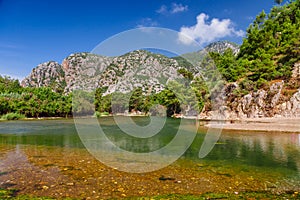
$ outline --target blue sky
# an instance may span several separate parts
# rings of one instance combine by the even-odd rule
[[[244,33],[249,25],[258,13],[264,10],[268,12],[275,4],[273,0],[203,0],[169,1],[150,0],[146,1],[140,0],[116,1],[112,0],[108,1],[84,0],[86,1],[66,0],[0,0],[0,75],[9,75],[15,78],[21,78],[27,76],[31,71],[35,67],[40,63],[52,60],[61,63],[63,59],[72,53],[79,52],[89,52],[102,41],[116,34],[133,28],[153,26],[166,28],[181,32],[204,45],[210,42],[220,40],[229,40],[241,44]],[[181,41],[187,45],[190,41]],[[202,32],[205,28],[206,32]]]

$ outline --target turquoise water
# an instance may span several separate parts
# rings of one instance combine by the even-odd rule
[[[203,127],[199,129],[198,133],[189,149],[183,155],[180,160],[186,160],[198,163],[205,161],[207,163],[226,163],[233,167],[246,166],[256,167],[258,169],[271,169],[267,172],[272,174],[272,170],[279,170],[289,176],[299,177],[300,171],[300,134],[296,133],[257,132],[233,131],[223,131],[220,139],[213,149],[203,160],[198,157],[199,151],[206,133],[206,131]],[[47,148],[47,146],[65,148],[69,148],[83,149],[85,148],[80,139],[77,133],[73,120],[52,120],[30,121],[12,121],[0,123],[0,142],[1,146],[10,145],[8,146],[16,145],[39,146],[39,148]],[[168,119],[166,124],[160,133],[150,138],[144,139],[128,136],[120,130],[111,117],[99,119],[101,126],[108,138],[121,148],[128,151],[139,152],[150,152],[161,148],[172,140],[175,136],[179,126],[180,119]],[[144,127],[149,122],[147,118],[134,118],[134,122]],[[190,124],[191,128],[195,122],[192,119]],[[187,135],[189,132],[189,126],[186,127]]]

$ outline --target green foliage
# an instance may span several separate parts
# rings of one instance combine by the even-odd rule
[[[132,92],[129,102],[129,108],[130,112],[132,110],[143,110],[144,106],[145,95],[144,97],[143,93],[142,88],[137,88]]]
[[[26,116],[18,113],[8,113],[2,116],[1,117],[2,120],[15,120],[24,119],[25,117]]]
[[[205,103],[209,102],[209,96],[210,96],[208,87],[206,83],[203,79],[204,78],[199,77],[195,77],[191,84],[191,87],[196,96],[198,104],[198,109],[196,109],[200,112],[203,108],[205,104]]]
[[[185,68],[181,68],[176,71],[183,76],[185,78],[189,80],[193,80],[194,78],[193,73],[189,71]]]
[[[179,57],[173,57],[172,59],[176,60],[180,67],[181,67],[191,72],[194,72],[196,72],[192,70],[194,70],[194,68],[193,64],[187,61],[187,59],[181,56],[177,56]],[[195,56],[197,56],[196,54]]]
[[[90,115],[94,114],[95,110],[95,104],[94,97],[95,93],[93,92],[89,92],[81,90],[77,90],[73,92],[74,97],[73,98],[72,108],[73,114],[75,114],[77,116],[83,116]]]
[[[247,30],[247,36],[241,45],[239,54],[236,57],[230,49],[226,50],[223,54],[211,52],[209,55],[213,60],[218,70],[228,83],[238,81],[244,94],[247,91],[255,90],[267,86],[269,81],[279,79],[289,81],[291,77],[294,64],[300,61],[300,56],[300,1],[296,0],[282,6],[275,6],[268,15],[263,11],[259,14]],[[283,1],[275,1],[279,4]]]
[[[236,57],[233,52],[232,49],[228,48],[223,54],[216,53],[214,52],[210,52],[209,55],[214,61],[215,64],[218,70],[221,74],[228,82],[232,82],[236,81],[239,77],[243,75],[245,72],[244,68],[240,67],[239,63],[237,62]]]
[[[238,57],[238,61],[247,72],[249,80],[262,82],[277,79],[290,80],[292,68],[296,62],[300,60],[300,42],[299,38],[300,32],[300,0],[296,0],[280,7],[275,6],[268,15],[264,11],[257,16],[255,20],[250,26],[247,31],[247,37],[245,38],[240,50]],[[281,1],[277,2],[281,4]]]
[[[19,191],[15,189],[4,189],[0,188],[0,199],[3,200],[53,200],[57,198],[45,197],[34,197],[31,195],[19,195],[18,193]],[[60,198],[58,199],[67,200],[75,200],[75,198],[71,198],[67,197],[69,198]]]
[[[20,91],[21,87],[18,80],[13,79],[8,76],[4,76],[3,78],[0,74],[0,93],[6,93],[8,92],[15,93]]]
[[[22,88],[17,80],[12,79],[8,77],[4,77],[4,78],[0,76],[0,115],[4,115],[3,118],[11,119],[16,119],[26,117],[66,117],[71,115],[72,101],[72,95],[63,95],[59,93],[54,92],[49,88],[44,87],[40,88]]]
[[[94,114],[95,117],[99,118],[105,116],[109,116],[109,113],[108,112],[104,112],[100,113],[101,112],[96,111]]]
[[[171,116],[175,114],[180,112],[181,111],[180,106],[180,102],[174,92],[168,89],[165,89],[159,93],[155,95],[154,95],[153,99],[156,104],[162,105],[166,107],[167,109],[167,116]]]

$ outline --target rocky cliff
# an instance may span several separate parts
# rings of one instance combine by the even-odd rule
[[[263,88],[256,91],[247,91],[250,93],[243,95],[237,93],[239,90],[239,85],[236,83],[230,83],[225,86],[220,95],[216,100],[215,104],[219,104],[218,99],[223,99],[222,105],[217,109],[213,111],[209,110],[204,110],[201,116],[204,118],[211,118],[211,116],[215,116],[219,115],[223,116],[223,119],[240,119],[251,118],[274,117],[283,117],[287,118],[292,117],[300,117],[300,62],[294,65],[292,78],[287,82],[280,80],[275,80],[270,83],[268,87]]]
[[[134,87],[142,87],[145,92],[150,89],[154,92],[158,92],[164,89],[165,84],[169,81],[182,77],[177,71],[180,67],[177,61],[162,55],[152,53],[142,50],[141,50],[131,52],[119,57],[107,57],[86,53],[82,53],[72,54],[63,60],[62,64],[58,64],[57,62],[48,62],[41,64],[34,68],[29,76],[24,79],[20,84],[24,87],[40,87],[44,86],[49,87],[56,91],[63,91],[64,93],[68,93],[75,89],[93,90],[98,87],[107,88],[106,94],[116,92],[114,91],[125,92],[131,91]]]
[[[53,88],[53,90],[58,91],[64,90],[65,86],[65,82],[64,75],[65,77],[65,72],[62,67],[59,63],[53,61],[49,61],[38,65],[37,67],[33,69],[30,75],[21,82],[21,85],[25,87],[40,87],[47,86]]]

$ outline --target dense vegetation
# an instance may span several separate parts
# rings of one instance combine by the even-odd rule
[[[94,92],[85,92],[79,95],[84,98],[75,101],[72,106],[72,94],[66,95],[52,91],[50,88],[43,87],[39,88],[24,88],[20,86],[18,80],[11,79],[10,77],[0,77],[0,117],[2,114],[2,119],[18,119],[26,117],[67,117],[72,115],[72,111],[85,115],[92,114],[94,113],[89,112],[94,110],[100,113],[111,113],[112,111],[116,113],[123,113],[127,111],[140,112],[156,114],[161,114],[161,107],[155,107],[157,104],[165,106],[167,111],[167,115],[170,116],[181,111],[180,105],[192,106],[197,110],[196,99],[191,99],[192,93],[197,91],[196,89],[192,90],[182,90],[183,86],[175,82],[169,84],[169,89],[166,89],[156,94],[148,95],[144,94],[141,88],[137,88],[130,94],[126,94],[116,93],[103,96],[104,89],[99,88]],[[176,94],[172,91],[177,91],[177,96]],[[185,98],[186,96],[191,98]],[[127,103],[129,99],[129,104]]]
[[[275,6],[268,15],[263,11],[259,14],[247,30],[247,36],[241,45],[239,54],[236,56],[229,50],[222,54],[214,53],[210,53],[210,55],[214,60],[219,70],[227,81],[230,82],[238,81],[243,88],[249,91],[255,89],[265,86],[270,80],[279,79],[289,81],[291,77],[294,64],[300,61],[300,1],[296,0],[282,6]],[[277,3],[281,3],[281,1],[276,1]]]
[[[97,112],[102,113],[123,113],[127,111],[134,112],[142,112],[146,114],[150,113],[153,115],[163,115],[162,109],[166,107],[167,116],[171,116],[179,112],[183,109],[187,111],[189,106],[191,110],[195,110],[198,112],[202,108],[204,104],[204,100],[202,100],[203,94],[198,94],[197,84],[204,85],[202,81],[200,83],[196,82],[189,87],[185,87],[177,82],[173,81],[168,84],[167,88],[158,93],[149,95],[144,93],[141,88],[137,88],[130,94],[126,94],[116,93],[103,96],[102,94],[103,90],[97,88],[95,95],[95,108]],[[127,103],[129,99],[129,104]]]
[[[72,100],[71,95],[63,95],[60,93],[53,92],[50,88],[40,87],[42,88],[25,88],[21,87],[18,80],[11,79],[10,77],[4,77],[0,76],[0,116],[3,115],[2,119],[16,119],[26,117],[65,117],[71,114],[71,106]]]

